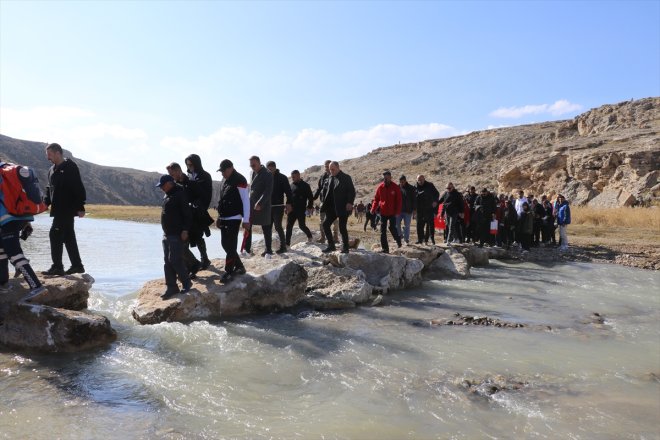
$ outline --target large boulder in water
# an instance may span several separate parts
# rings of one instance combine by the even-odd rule
[[[291,261],[279,259],[267,259],[255,257],[242,260],[248,273],[244,275],[237,275],[229,283],[223,284],[220,280],[222,271],[216,267],[224,261],[215,259],[210,270],[199,272],[190,292],[176,295],[165,300],[160,296],[167,290],[163,279],[148,282],[139,292],[137,304],[132,312],[134,318],[142,324],[153,324],[165,321],[188,321],[208,319],[220,319],[250,314],[274,312],[294,306],[305,296],[308,274],[302,266]]]
[[[470,273],[470,264],[464,255],[459,251],[449,246],[443,253],[426,268],[425,276],[431,279],[456,278],[467,278]]]
[[[47,288],[48,292],[39,296],[34,302],[53,307],[74,310],[82,310],[86,309],[89,296],[89,292],[95,280],[88,274],[82,275],[70,275],[63,277],[46,278],[42,279],[43,285]],[[6,315],[10,306],[20,301],[22,297],[28,293],[29,289],[26,283],[21,279],[11,279],[7,285],[7,292],[0,295],[0,318]]]
[[[422,281],[421,273],[424,268],[424,264],[421,260],[408,258],[391,254],[376,253],[363,250],[356,250],[346,254],[336,252],[329,254],[329,259],[332,265],[338,267],[345,267],[364,272],[367,280],[378,293],[387,293],[392,290],[414,287],[420,285]]]
[[[36,304],[15,303],[9,309],[9,313],[4,317],[4,321],[0,328],[0,344],[12,349],[24,349],[32,351],[49,352],[76,352],[104,346],[116,340],[117,334],[106,317],[83,311],[74,311]]]
[[[32,299],[31,304],[21,303],[21,298],[30,290],[22,279],[11,279],[7,286],[7,292],[0,296],[0,345],[13,350],[25,349],[31,351],[56,352],[76,352],[104,346],[116,339],[116,333],[112,328],[108,319],[102,316],[82,311],[87,308],[89,292],[95,280],[91,276],[84,274],[61,277],[45,278],[41,280],[48,291]]]
[[[367,282],[364,272],[345,267],[335,267],[331,265],[311,267],[306,269],[309,275],[304,303],[317,310],[341,309],[354,307],[370,300],[373,292],[373,286]]]

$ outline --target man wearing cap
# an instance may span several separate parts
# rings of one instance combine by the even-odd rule
[[[299,227],[305,234],[310,242],[313,236],[306,224],[306,213],[313,209],[313,194],[310,185],[306,182],[302,180],[298,169],[291,172],[292,183],[290,184],[292,194],[291,199],[292,205],[292,209],[288,212],[286,228],[286,245],[290,247],[293,227],[297,220]]]
[[[387,237],[388,223],[389,229],[398,246],[401,247],[401,238],[397,230],[395,223],[396,217],[401,213],[402,199],[401,191],[398,185],[391,181],[391,172],[386,170],[383,174],[383,180],[377,187],[371,209],[373,215],[379,207],[380,208],[381,220],[381,252],[385,253],[389,253],[389,247]]]
[[[404,240],[406,244],[409,244],[410,228],[412,216],[413,213],[416,209],[416,195],[415,188],[407,182],[405,174],[399,178],[399,188],[401,192],[402,199],[401,212],[396,218],[396,225],[399,236]],[[401,221],[404,221],[404,227],[402,232]]]
[[[183,251],[188,239],[188,235],[192,222],[192,212],[183,188],[175,183],[174,178],[168,174],[162,175],[157,185],[165,194],[163,201],[161,213],[161,224],[164,234],[162,241],[164,256],[164,271],[167,291],[161,296],[165,299],[179,293],[188,292],[192,286],[188,273],[183,260]],[[177,283],[177,276],[182,285],[182,289],[180,291]]]
[[[323,226],[328,243],[328,247],[322,251],[328,253],[336,250],[335,242],[331,239],[331,226],[336,219],[339,219],[339,229],[342,239],[342,253],[349,253],[349,240],[347,226],[348,217],[352,211],[355,197],[355,189],[351,177],[347,174],[340,170],[338,161],[334,161],[329,164],[330,177],[326,185],[323,189],[321,210],[325,215]]]
[[[222,173],[223,179],[217,209],[219,216],[216,224],[221,232],[221,244],[226,253],[225,264],[225,273],[220,280],[225,283],[230,281],[233,275],[242,274],[246,272],[237,251],[239,230],[242,225],[248,235],[250,228],[250,205],[248,184],[244,176],[239,173],[234,169],[233,164],[229,159],[225,159],[220,164],[218,171]]]

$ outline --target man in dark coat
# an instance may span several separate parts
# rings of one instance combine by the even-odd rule
[[[282,225],[283,216],[286,208],[288,214],[291,210],[291,188],[287,177],[279,172],[274,161],[268,161],[266,167],[273,177],[273,187],[271,199],[272,206],[271,211],[271,222],[278,234],[280,246],[276,253],[281,254],[286,252],[285,235]],[[284,202],[284,196],[286,196],[286,205]]]
[[[195,233],[201,235],[201,229],[196,225],[195,212],[190,201],[199,198],[199,186],[185,174],[184,174],[180,165],[175,161],[165,167],[169,175],[174,179],[175,183],[183,188],[187,200],[191,208],[192,216],[192,222],[188,234],[188,241],[185,242],[182,251],[182,258],[185,266],[189,272],[191,280],[195,278],[197,273],[202,267],[201,263],[190,250],[191,238]]]
[[[476,232],[476,221],[475,210],[474,206],[478,195],[474,186],[471,186],[464,200],[468,203],[470,214],[470,219],[472,219],[466,228],[466,235],[465,240],[475,242],[479,239]]]
[[[446,227],[448,230],[447,239],[447,243],[460,243],[459,222],[459,215],[463,214],[464,208],[464,203],[463,196],[456,189],[452,182],[448,182],[446,189],[446,192],[440,197],[439,201],[442,205],[442,210],[441,214],[445,219]]]
[[[201,158],[196,154],[190,154],[185,160],[189,181],[194,183],[196,187],[196,197],[189,200],[193,214],[193,227],[190,233],[190,247],[197,247],[200,253],[201,269],[207,269],[210,265],[204,235],[210,236],[210,231],[209,226],[214,222],[208,212],[212,197],[213,188],[212,177],[202,166]]]
[[[164,233],[162,241],[164,256],[164,272],[167,289],[162,297],[166,299],[176,294],[188,292],[192,286],[189,276],[182,257],[184,247],[188,239],[188,235],[192,222],[192,213],[183,188],[175,182],[171,175],[162,175],[157,185],[165,194],[163,201],[161,213],[161,225]],[[177,284],[177,276],[182,285],[181,291]]]
[[[324,163],[325,171],[319,178],[316,191],[314,193],[314,200],[319,198],[322,206],[324,199],[324,188],[326,187],[331,176],[329,168],[331,161],[327,159]],[[323,244],[326,240],[325,232],[323,227],[323,223],[325,219],[325,214],[321,209],[320,216],[320,226],[321,236],[318,242]],[[335,242],[339,241],[338,240],[338,220],[333,225],[333,237]]]
[[[483,188],[480,194],[475,201],[476,229],[479,239],[479,247],[483,246],[484,242],[493,245],[493,236],[490,232],[490,222],[495,219],[495,215],[497,206],[497,201],[495,197],[487,188]]]
[[[312,211],[313,207],[313,194],[310,185],[306,182],[302,180],[298,169],[291,172],[292,182],[290,186],[291,190],[291,202],[292,210],[287,214],[286,235],[286,245],[290,247],[293,228],[296,221],[298,221],[299,228],[303,231],[311,242],[313,235],[305,223],[307,213]]]
[[[74,220],[76,216],[83,219],[85,211],[86,192],[76,163],[69,159],[64,159],[62,147],[56,143],[51,143],[46,148],[47,159],[53,164],[49,170],[47,192],[45,199],[46,205],[50,206],[50,215],[54,219],[49,233],[51,250],[52,266],[42,274],[52,276],[60,276],[67,274],[84,273],[85,270],[81,260],[74,229]],[[63,268],[62,257],[65,246],[72,266],[65,272]]]
[[[242,223],[246,236],[250,230],[250,205],[248,184],[245,178],[233,168],[233,164],[229,159],[225,159],[220,164],[218,171],[222,173],[223,179],[217,208],[218,214],[217,226],[221,232],[221,244],[226,253],[225,264],[225,273],[220,280],[224,283],[229,282],[234,275],[246,273],[237,251],[238,235]]]
[[[321,211],[326,214],[323,226],[328,242],[328,246],[323,252],[328,253],[336,250],[335,242],[330,240],[331,234],[331,226],[336,219],[339,219],[339,230],[342,237],[342,253],[349,253],[349,240],[347,228],[347,223],[348,217],[352,211],[356,192],[351,177],[340,170],[338,162],[334,161],[329,164],[329,170],[331,175],[323,189],[322,204]]]
[[[250,220],[250,229],[254,225],[260,225],[264,236],[265,246],[265,250],[261,255],[267,258],[272,257],[272,236],[271,201],[273,186],[273,175],[262,165],[258,156],[253,156],[249,159],[250,167],[252,170],[250,178],[250,203],[251,207]],[[251,238],[252,234],[250,233],[247,238],[245,249],[249,254],[251,250]]]
[[[433,244],[435,244],[434,235],[434,217],[437,211],[438,203],[439,193],[435,187],[431,182],[426,181],[424,174],[417,177],[416,193],[417,215],[417,229],[418,239],[416,244],[424,243],[428,245],[429,238]]]
[[[409,244],[410,228],[412,216],[417,207],[416,202],[416,192],[414,187],[407,182],[405,175],[401,175],[399,181],[399,186],[402,197],[402,203],[401,212],[396,219],[396,224],[399,236],[403,238],[406,244]],[[404,221],[404,229],[401,228],[401,221]]]

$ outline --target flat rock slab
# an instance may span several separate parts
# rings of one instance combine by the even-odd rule
[[[74,310],[85,310],[87,306],[89,296],[89,292],[95,280],[88,274],[81,275],[71,275],[62,277],[42,278],[43,285],[47,288],[48,292],[41,295],[33,300],[32,302],[53,307]],[[13,279],[9,281],[9,291],[5,294],[0,295],[0,319],[4,317],[8,312],[11,306],[20,301],[23,296],[29,292],[27,285],[22,278],[19,279]]]
[[[216,260],[210,270],[200,272],[190,292],[176,295],[166,301],[160,297],[167,290],[163,280],[156,280],[146,283],[140,291],[138,297],[138,302],[132,312],[133,317],[142,324],[153,324],[165,321],[189,321],[207,319],[220,319],[251,314],[274,312],[294,306],[304,298],[308,275],[301,265],[282,259],[267,259],[254,257],[243,260],[248,274],[235,276],[229,283],[223,284],[220,280],[222,272],[218,267],[223,260]]]
[[[8,348],[44,352],[77,352],[102,347],[116,340],[117,334],[106,317],[83,311],[66,310],[43,305],[33,304],[15,303],[9,308],[9,312],[0,326],[0,344]]]

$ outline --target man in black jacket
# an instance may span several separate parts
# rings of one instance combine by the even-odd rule
[[[439,201],[442,205],[442,210],[441,215],[445,217],[446,227],[448,230],[447,243],[460,243],[459,226],[459,215],[463,214],[464,206],[463,196],[456,190],[452,182],[449,182],[446,188],[446,192],[440,197]]]
[[[199,188],[196,182],[192,181],[187,175],[183,173],[181,166],[175,162],[171,162],[166,168],[168,173],[174,180],[176,184],[180,185],[183,189],[187,200],[191,206],[191,211],[193,216],[191,226],[188,232],[188,241],[184,243],[182,251],[182,258],[185,266],[190,274],[190,278],[194,279],[197,273],[202,267],[201,263],[190,250],[192,236],[197,234],[201,235],[200,229],[195,223],[195,217],[194,210],[190,201],[199,198]]]
[[[399,185],[402,196],[402,204],[401,213],[397,216],[396,221],[397,229],[400,237],[403,237],[406,244],[409,244],[410,228],[412,216],[417,207],[416,202],[416,191],[414,187],[407,182],[405,175],[402,175],[399,180]],[[401,221],[405,222],[403,230],[401,228]]]
[[[223,180],[217,208],[218,214],[217,226],[221,232],[221,244],[226,253],[225,266],[225,273],[220,280],[226,283],[236,274],[245,274],[245,269],[237,252],[238,234],[242,223],[247,239],[250,229],[250,204],[248,184],[244,176],[239,173],[234,169],[233,164],[229,159],[225,159],[220,164],[218,171],[222,173]]]
[[[290,247],[293,228],[296,221],[298,221],[299,228],[304,232],[310,241],[312,240],[312,233],[305,224],[307,212],[311,212],[313,208],[313,194],[310,185],[306,182],[302,180],[298,169],[291,172],[292,183],[290,184],[292,194],[291,199],[292,210],[288,212],[286,230],[286,245]]]
[[[164,256],[164,271],[167,290],[161,297],[166,299],[176,294],[188,292],[192,286],[188,273],[183,261],[183,251],[188,239],[188,235],[192,222],[192,213],[183,188],[175,182],[171,175],[162,175],[157,185],[165,194],[163,201],[161,213],[161,224],[164,234],[162,241]],[[182,289],[180,291],[177,283],[177,276],[182,285]]]
[[[268,161],[266,167],[273,177],[273,188],[271,198],[272,205],[271,212],[271,223],[278,234],[280,246],[276,253],[279,254],[286,252],[285,235],[282,225],[283,216],[286,208],[287,215],[291,210],[291,199],[292,191],[287,177],[279,172],[274,161]],[[284,204],[284,197],[286,194],[286,204]]]
[[[340,170],[338,162],[334,161],[329,164],[330,177],[323,189],[321,212],[325,213],[325,219],[323,222],[323,226],[328,242],[328,246],[323,252],[328,253],[336,250],[335,242],[331,240],[331,226],[336,219],[339,219],[339,228],[342,239],[342,253],[349,253],[349,240],[347,228],[347,223],[348,217],[352,211],[355,197],[355,189],[351,177]]]
[[[479,238],[479,247],[482,247],[485,242],[492,245],[494,241],[494,236],[490,232],[490,221],[495,220],[495,216],[497,205],[497,201],[495,197],[487,188],[483,188],[480,195],[476,198],[475,203],[476,227],[476,232]]]
[[[193,214],[193,227],[190,233],[190,247],[197,247],[200,253],[201,269],[207,269],[210,265],[210,261],[208,257],[206,244],[203,235],[210,236],[210,231],[209,226],[214,222],[208,212],[212,197],[213,187],[211,175],[202,166],[201,158],[196,154],[192,154],[185,158],[186,167],[188,172],[188,180],[196,186],[196,198],[189,198]]]
[[[47,192],[45,199],[46,205],[50,207],[50,216],[54,218],[49,234],[51,250],[52,266],[42,274],[50,276],[61,276],[67,274],[84,273],[85,270],[81,260],[74,229],[74,220],[76,216],[83,218],[85,214],[86,191],[81,179],[78,167],[72,160],[64,158],[62,147],[56,143],[51,143],[46,148],[47,159],[53,164],[49,170]],[[63,267],[62,258],[65,246],[72,266],[65,272]]]
[[[331,176],[329,168],[332,161],[326,160],[324,163],[325,170],[323,175],[320,176],[317,184],[317,188],[313,196],[315,201],[320,197],[321,206],[323,204],[324,190]],[[325,214],[321,209],[320,216],[320,226],[321,236],[318,242],[323,244],[326,240],[325,232],[323,227],[323,223],[325,219]],[[339,241],[338,240],[338,220],[333,225],[333,237],[335,242]]]
[[[435,244],[434,235],[434,217],[437,212],[439,193],[435,187],[431,182],[426,181],[424,174],[417,176],[416,194],[417,214],[417,229],[418,239],[416,244],[424,243],[428,245],[429,238],[434,245]]]

